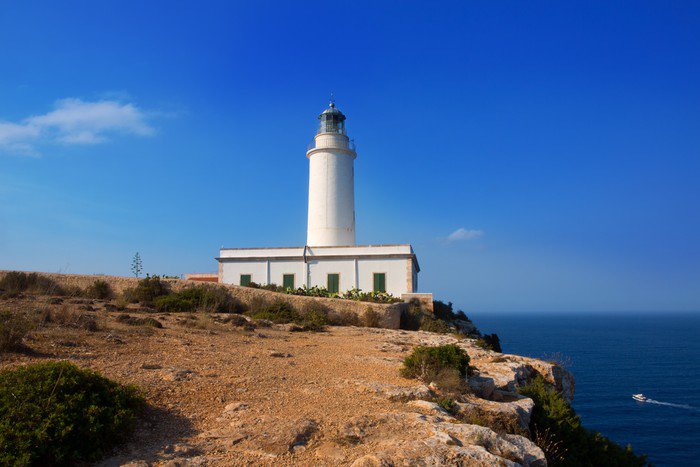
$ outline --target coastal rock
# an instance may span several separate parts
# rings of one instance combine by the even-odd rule
[[[404,400],[427,399],[431,398],[434,394],[432,390],[426,385],[407,386],[385,385],[375,383],[361,382],[357,382],[358,389],[364,392],[373,392],[384,395],[390,400]]]
[[[544,467],[546,463],[544,452],[524,436],[501,434],[482,426],[451,422],[442,417],[410,413],[379,414],[370,424],[366,419],[359,422],[363,429],[362,442],[372,444],[374,454],[357,459],[352,465],[429,465],[436,466],[459,465],[495,465]]]

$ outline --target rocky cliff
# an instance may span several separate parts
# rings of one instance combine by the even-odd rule
[[[142,389],[150,406],[130,443],[112,453],[101,465],[343,465],[366,466],[417,465],[546,465],[544,454],[529,438],[528,430],[533,401],[517,394],[516,388],[540,375],[572,399],[575,385],[569,372],[553,364],[525,357],[496,353],[477,347],[474,340],[419,331],[331,326],[324,332],[293,332],[290,326],[276,325],[223,314],[200,316],[182,313],[150,313],[135,305],[116,312],[112,301],[21,295],[0,301],[0,307],[16,312],[63,316],[44,323],[26,339],[27,352],[3,354],[0,368],[49,359],[64,359],[95,370],[119,382],[133,384]],[[454,343],[468,352],[473,370],[468,382],[472,391],[449,413],[437,403],[440,390],[400,376],[399,371],[404,359],[415,346]],[[144,321],[124,319],[124,313],[133,318],[154,317],[162,328],[144,326]],[[89,319],[97,325],[82,326]]]

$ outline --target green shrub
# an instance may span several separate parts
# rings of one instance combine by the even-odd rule
[[[240,301],[233,297],[226,288],[208,285],[197,285],[185,288],[179,292],[163,295],[155,298],[154,305],[157,311],[162,312],[192,312],[196,311],[222,313],[238,313],[243,312],[244,308]]]
[[[0,351],[16,350],[21,347],[24,337],[35,327],[35,323],[25,313],[15,313],[8,311],[0,311]]]
[[[0,281],[0,289],[7,293],[16,293],[26,292],[45,295],[64,295],[65,291],[51,278],[35,273],[28,273],[16,271],[10,271]]]
[[[474,343],[478,347],[496,352],[502,352],[498,335],[494,333],[495,334],[486,334],[475,340]]]
[[[282,324],[300,321],[301,317],[290,303],[279,300],[265,306],[259,311],[252,312],[250,316],[255,319],[263,319],[271,321],[278,324]]]
[[[111,299],[113,296],[113,292],[112,288],[109,283],[103,280],[97,280],[85,290],[85,295],[90,298],[97,299]]]
[[[581,424],[579,417],[563,396],[559,393],[540,376],[528,385],[519,389],[520,393],[532,399],[535,404],[532,414],[530,428],[533,439],[544,452],[550,466],[598,465],[625,466],[646,466],[646,456],[636,456],[630,446],[624,448],[604,437],[600,433],[585,429]]]
[[[426,314],[423,310],[420,301],[414,298],[402,310],[400,318],[400,328],[408,330],[417,330],[420,328],[423,318]]]
[[[390,293],[373,291],[369,292],[364,292],[359,289],[353,288],[343,293],[343,294],[338,297],[341,298],[359,301],[364,301],[378,303],[392,303],[401,302],[402,299],[395,297]]]
[[[0,371],[0,465],[45,465],[72,464],[97,460],[116,444],[124,440],[133,428],[137,416],[143,405],[143,401],[134,388],[122,386],[92,371],[81,369],[68,362],[45,362]]]
[[[301,322],[297,323],[303,326],[304,330],[309,331],[323,331],[328,323],[326,315],[316,312],[312,312],[302,318]]]
[[[249,315],[256,320],[268,320],[278,324],[296,323],[308,331],[318,331],[323,330],[326,324],[328,324],[327,311],[319,304],[308,304],[300,314],[290,303],[280,300],[269,304],[267,304],[256,311],[249,312]]]
[[[458,411],[458,407],[454,399],[450,397],[442,397],[434,400],[434,402],[440,407],[450,414],[455,415]]]
[[[416,347],[408,357],[404,360],[404,365],[401,371],[402,376],[409,378],[417,378],[429,383],[446,370],[452,370],[457,372],[461,378],[466,378],[468,371],[470,358],[464,350],[454,344],[450,344],[439,346],[422,346]]]
[[[173,294],[169,295],[165,295],[154,298],[154,306],[157,312],[193,312],[197,309],[196,304],[191,298],[185,298],[178,294]]]
[[[439,300],[433,300],[433,313],[436,318],[446,321],[453,321],[456,317],[453,308],[452,302],[445,303]]]
[[[448,323],[440,319],[436,319],[425,315],[422,319],[419,330],[429,332],[439,333],[444,334],[450,333],[454,330]]]
[[[305,304],[300,314],[301,319],[296,323],[303,326],[308,331],[322,331],[329,322],[328,317],[328,311],[326,307],[315,301]]]
[[[162,281],[160,277],[156,275],[152,276],[147,275],[145,278],[140,280],[135,288],[128,289],[124,291],[124,298],[128,301],[133,303],[140,302],[147,304],[153,303],[156,298],[170,294],[170,288],[168,284]]]

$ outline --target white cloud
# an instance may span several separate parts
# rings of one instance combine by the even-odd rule
[[[124,103],[114,100],[104,100],[89,102],[73,98],[57,100],[53,110],[45,114],[29,117],[18,123],[0,121],[0,150],[27,155],[37,155],[36,146],[40,144],[62,144],[75,145],[98,144],[107,141],[110,136],[118,134],[132,134],[142,136],[152,135],[155,131],[147,122],[147,114],[131,103]]]
[[[475,239],[482,237],[485,233],[481,230],[475,230],[471,229],[459,228],[447,236],[446,239],[448,242],[459,241],[463,241]]]

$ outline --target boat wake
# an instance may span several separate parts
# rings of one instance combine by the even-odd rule
[[[700,412],[700,408],[685,404],[679,404],[659,401],[651,399],[647,399],[643,402],[654,404],[673,407],[678,408],[694,411],[696,411]]]

